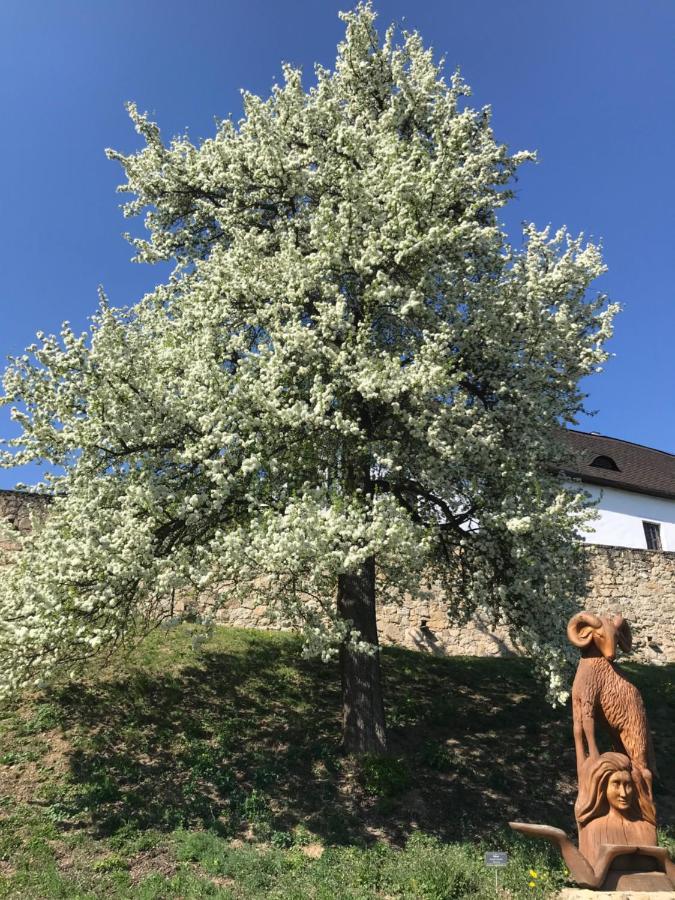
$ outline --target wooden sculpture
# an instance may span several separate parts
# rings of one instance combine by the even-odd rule
[[[618,645],[627,654],[632,648],[632,636],[629,624],[620,613],[612,618],[581,612],[568,622],[567,633],[569,641],[581,650],[581,657],[573,684],[572,695],[574,734],[578,776],[587,756],[593,757],[598,755],[595,733],[596,720],[605,722],[614,748],[630,757],[632,767],[647,784],[650,797],[652,788],[652,775],[655,770],[654,754],[644,705],[638,689],[628,681],[614,662]],[[585,738],[587,753],[584,747]]]
[[[615,662],[617,645],[626,652],[631,650],[632,640],[629,624],[620,614],[610,617],[581,612],[569,621],[567,631],[569,641],[583,651],[572,690],[574,734],[579,792],[574,808],[580,842],[577,848],[561,829],[543,825],[515,822],[509,823],[513,829],[530,836],[549,840],[558,846],[574,881],[583,888],[610,890],[671,891],[675,889],[675,867],[665,849],[657,846],[656,819],[652,788],[655,766],[653,749],[644,705],[638,690],[625,677]],[[607,728],[614,752],[599,753],[596,730],[602,723]]]

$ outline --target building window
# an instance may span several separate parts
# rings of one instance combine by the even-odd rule
[[[647,548],[651,550],[662,550],[661,538],[660,535],[660,525],[657,523],[643,521],[643,527],[646,540]]]
[[[595,458],[590,464],[593,467],[601,468],[616,471],[620,471],[619,467],[611,457],[604,455],[602,455]]]

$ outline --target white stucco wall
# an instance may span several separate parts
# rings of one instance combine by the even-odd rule
[[[592,496],[593,500],[599,500],[598,507],[600,518],[591,524],[594,530],[584,535],[586,541],[590,543],[643,549],[647,548],[642,521],[659,523],[662,547],[663,551],[675,551],[675,501],[618,489],[584,484],[583,488]]]

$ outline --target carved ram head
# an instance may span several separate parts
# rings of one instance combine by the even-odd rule
[[[626,653],[630,652],[632,645],[632,635],[628,621],[619,613],[612,618],[608,616],[600,616],[584,611],[571,618],[567,627],[567,635],[570,642],[582,650],[582,655],[601,655],[610,660],[615,660],[617,644]]]

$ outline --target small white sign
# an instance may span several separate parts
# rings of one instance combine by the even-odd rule
[[[493,851],[485,853],[485,865],[488,867],[503,867],[508,865],[508,852],[501,852]]]

